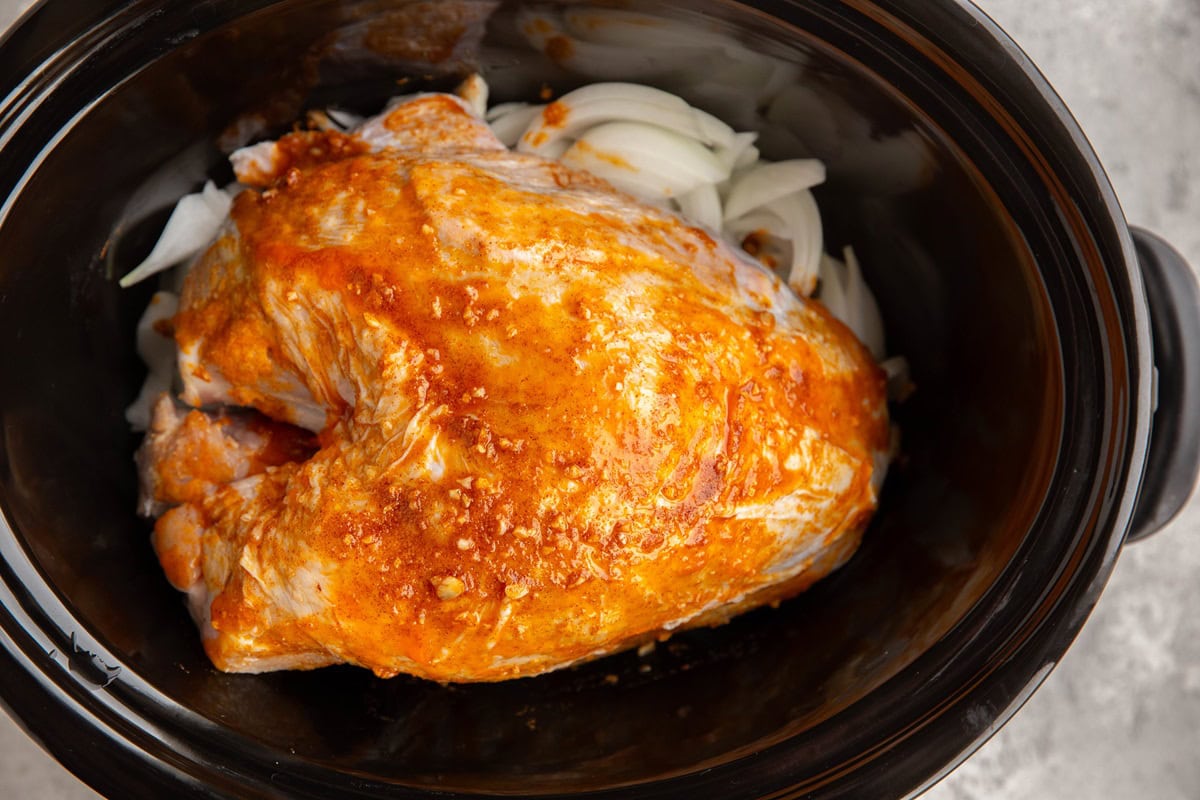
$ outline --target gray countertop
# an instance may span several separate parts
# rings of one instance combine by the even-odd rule
[[[1098,606],[1071,650],[1017,716],[960,768],[924,795],[935,800],[994,800],[1071,797],[1111,800],[1140,797],[1158,800],[1200,799],[1200,612],[1200,511],[1200,502],[1193,502],[1175,522],[1151,539],[1125,549]],[[1193,0],[982,0],[978,3],[1031,55],[1075,114],[1109,172],[1130,221],[1163,234],[1195,265],[1200,266],[1200,175],[1200,3]],[[95,795],[50,759],[7,717],[0,713],[0,798],[87,798]],[[0,0],[0,30],[8,27],[28,1]]]

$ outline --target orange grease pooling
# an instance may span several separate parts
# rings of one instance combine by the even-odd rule
[[[298,380],[331,415],[312,459],[277,470],[263,496],[241,501],[222,491],[202,506],[208,536],[242,537],[242,516],[269,520],[260,539],[246,539],[242,564],[270,564],[273,575],[321,572],[319,598],[337,613],[280,621],[263,593],[271,588],[233,571],[213,605],[213,624],[222,634],[206,644],[217,665],[234,670],[281,652],[303,652],[302,666],[347,659],[387,676],[400,670],[441,680],[491,680],[539,671],[656,637],[671,622],[709,605],[722,608],[696,618],[712,624],[741,609],[790,596],[851,554],[873,505],[872,458],[888,441],[882,374],[845,328],[807,301],[780,312],[780,282],[740,264],[707,234],[651,209],[631,208],[596,179],[540,159],[503,152],[466,154],[362,153],[349,147],[301,165],[268,192],[241,194],[232,211],[241,238],[234,252],[213,250],[191,278],[175,328],[179,344],[199,349],[204,364],[231,382],[246,404],[277,415],[270,387]],[[807,492],[824,497],[812,535],[827,543],[805,571],[774,581],[764,574],[788,546],[774,521],[748,512]],[[264,631],[253,658],[238,649],[245,630]]]

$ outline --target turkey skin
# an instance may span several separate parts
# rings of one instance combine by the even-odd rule
[[[233,159],[242,190],[218,239],[189,271],[172,325],[183,388],[178,398],[163,396],[140,454],[144,513],[157,514],[153,542],[168,579],[187,596],[210,660],[223,671],[252,672],[352,663],[386,677],[404,673],[441,681],[490,681],[537,674],[664,637],[679,628],[718,624],[743,611],[795,595],[851,557],[876,506],[890,436],[883,374],[864,347],[818,303],[798,297],[774,276],[710,232],[553,161],[508,151],[458,97],[433,94],[406,99],[352,133],[299,132],[240,151]]]

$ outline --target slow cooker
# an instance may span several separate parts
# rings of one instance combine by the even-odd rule
[[[921,790],[953,768],[1013,714],[1064,653],[1095,603],[1123,543],[1163,526],[1190,495],[1200,454],[1197,362],[1200,298],[1188,266],[1160,239],[1127,226],[1101,166],[1069,114],[1018,48],[974,6],[948,0],[857,0],[559,3],[266,0],[50,0],[32,9],[0,45],[0,694],[5,705],[62,763],[99,791],[115,796],[462,797],[885,797]],[[537,98],[603,78],[653,83],[760,130],[764,156],[817,155],[831,167],[819,197],[830,249],[853,243],[884,313],[891,351],[907,357],[917,391],[895,410],[903,445],[862,548],[848,565],[800,597],[717,628],[682,633],[646,656],[630,652],[539,678],[472,686],[377,678],[350,667],[252,676],[220,674],[207,663],[181,600],[162,577],[135,509],[134,436],[122,416],[144,374],[134,349],[134,325],[151,289],[119,290],[113,275],[148,252],[172,201],[209,178],[228,180],[227,151],[332,104],[368,113],[396,92],[447,88],[473,68],[487,76],[496,100]],[[701,27],[725,44],[706,51],[607,37],[603,47],[540,47],[521,36],[516,17],[529,6],[564,18],[584,7],[645,14],[667,25]],[[780,68],[777,84],[747,82],[747,64]]]

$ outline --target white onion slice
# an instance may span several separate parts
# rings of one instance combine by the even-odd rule
[[[573,143],[569,140],[564,139],[556,142],[546,148],[542,154],[543,157],[552,160],[561,160],[565,154],[571,147]]]
[[[709,149],[689,138],[670,130],[634,122],[611,122],[589,129],[578,141],[586,142],[592,147],[630,158],[635,164],[644,163],[647,170],[664,174],[679,174],[682,181],[692,184],[702,181],[711,183],[729,178],[729,172]]]
[[[159,291],[154,293],[138,324],[136,331],[136,348],[139,355],[150,371],[170,374],[174,369],[176,352],[174,339],[164,335],[158,330],[159,323],[172,318],[178,310],[179,299],[175,294],[165,291]]]
[[[793,254],[791,268],[787,283],[798,293],[805,296],[811,295],[815,289],[823,250],[823,233],[819,209],[810,191],[801,191],[775,200],[771,207],[784,221],[787,227],[786,236],[792,240]]]
[[[324,110],[310,110],[306,112],[306,125],[311,129],[320,131],[341,130],[337,124]]]
[[[784,229],[784,224],[781,218],[770,209],[761,207],[733,220],[725,219],[722,233],[732,241],[739,242],[747,235],[756,231],[764,231],[772,235],[777,235]]]
[[[800,295],[809,296],[815,290],[822,255],[823,239],[819,210],[810,192],[801,191],[776,199],[768,205],[758,206],[740,217],[726,221],[726,229],[737,238],[755,230],[765,230],[773,236],[790,241],[792,249],[788,285]]]
[[[565,102],[571,105],[582,105],[607,100],[642,103],[660,106],[666,108],[685,109],[689,107],[688,103],[677,95],[649,86],[634,83],[611,81],[588,84],[571,91],[559,98],[559,102]]]
[[[823,253],[821,261],[819,275],[819,290],[816,296],[833,316],[847,324],[850,317],[846,296],[847,268],[843,263]]]
[[[171,390],[176,370],[176,352],[174,340],[158,332],[157,326],[161,321],[170,319],[178,311],[178,297],[172,293],[160,291],[153,295],[138,324],[136,331],[137,352],[147,367],[148,373],[137,398],[126,410],[125,417],[135,432],[148,430],[153,404],[159,395]]]
[[[215,239],[230,210],[232,198],[209,181],[201,192],[187,195],[180,199],[149,256],[119,281],[121,287],[126,288],[142,280],[199,254]]]
[[[527,102],[519,101],[511,101],[494,105],[487,109],[484,115],[485,121],[491,122],[512,112],[522,109],[535,107],[540,109],[542,106],[535,106]]]
[[[886,352],[882,319],[876,302],[865,282],[852,248],[846,247],[844,253],[847,262],[843,263],[825,254],[821,262],[819,299],[833,315],[849,327],[878,361],[883,358]],[[907,363],[900,364],[894,358],[880,364],[890,370],[889,361],[895,367],[904,367],[904,383],[907,382]],[[894,375],[889,371],[889,396],[893,395],[891,388]]]
[[[569,147],[558,159],[565,165],[586,171],[608,182],[617,188],[645,201],[661,205],[666,200],[691,188],[672,176],[665,177],[634,169],[609,156],[577,142]]]
[[[722,219],[721,201],[714,183],[701,183],[694,188],[677,196],[676,199],[682,214],[690,220],[705,226],[715,231],[720,231]]]
[[[325,114],[344,131],[354,129],[363,122],[364,118],[351,112],[343,110],[330,108],[325,110]]]
[[[751,145],[744,150],[738,155],[733,164],[733,170],[737,172],[744,172],[758,165],[760,160],[760,149],[755,145]]]
[[[847,271],[846,292],[846,303],[853,322],[846,322],[877,360],[883,359],[886,354],[883,326],[880,311],[877,303],[862,275],[859,263],[851,247],[845,247],[844,254]]]
[[[679,97],[650,87],[624,83],[600,83],[583,87],[565,95],[542,111],[519,142],[517,149],[522,152],[543,154],[546,147],[562,138],[575,138],[591,127],[611,121],[643,122],[680,133],[705,145],[731,147],[735,141],[733,129],[711,115],[690,106]]]
[[[306,115],[307,124],[310,129],[322,131],[334,131],[343,133],[347,132],[361,124],[364,118],[347,111],[335,109],[325,109],[323,110],[310,110]],[[240,148],[245,151],[250,148]]]
[[[493,112],[489,112],[488,120],[493,132],[500,141],[510,148],[514,147],[529,127],[532,122],[540,113],[543,106],[520,103],[521,104],[502,104],[511,107],[493,116]]]
[[[649,204],[668,209],[667,201],[674,195],[672,188],[655,177],[624,172],[611,168],[606,168],[606,164],[586,164],[583,160],[564,156],[563,163],[578,169],[582,169],[610,183],[614,188],[627,193]]]
[[[796,192],[808,189],[825,181],[825,169],[823,164],[815,159],[794,159],[771,163],[761,163],[742,174],[731,184],[725,207],[725,216],[730,219],[738,217],[757,207],[771,205],[779,199]]]
[[[507,146],[541,155],[587,171],[644,200],[664,207],[671,199],[686,219],[717,231],[737,246],[748,233],[760,233],[759,260],[785,266],[789,286],[800,295],[811,295],[820,281],[820,299],[880,359],[884,354],[883,328],[877,304],[865,283],[853,251],[846,249],[846,264],[824,254],[820,214],[809,188],[825,181],[825,165],[812,158],[769,163],[759,161],[756,132],[739,132],[675,95],[648,86],[616,82],[590,84],[561,97],[553,114],[545,106],[508,102],[486,109],[489,87],[480,75],[472,75],[456,90],[464,105],[490,124],[494,134]],[[150,257],[120,281],[124,287],[199,253],[217,235],[229,212],[232,194],[207,183],[203,191],[180,200]],[[573,9],[570,24],[584,37],[625,39],[628,27],[642,25],[641,15],[630,12],[594,12]],[[274,155],[274,143],[266,142],[234,153],[234,164]],[[342,127],[364,126],[362,119],[346,112],[326,111],[329,120]],[[763,67],[748,52],[741,70],[752,76]],[[164,379],[153,366],[145,391],[158,390]],[[393,98],[389,110],[407,98]]]
[[[758,243],[759,249],[752,257],[773,271],[778,272],[778,265],[791,265],[794,251],[786,225],[782,218],[771,209],[759,208],[735,220],[726,220],[722,232],[723,237],[741,250],[745,237],[755,233],[760,240]]]
[[[585,132],[562,157],[563,162],[595,172],[602,171],[605,179],[626,185],[629,173],[642,176],[659,189],[658,197],[673,197],[691,190],[701,183],[714,183],[727,177],[728,173],[710,150],[691,139],[666,129],[633,122],[609,122],[592,128]]]
[[[483,119],[487,111],[487,104],[489,93],[489,86],[479,73],[471,73],[454,89],[454,94],[466,101],[470,108],[478,118]]]
[[[714,153],[729,172],[748,166],[758,159],[758,151],[754,144],[758,137],[757,132],[738,132],[734,134],[733,141],[729,146],[719,146],[714,149]]]

